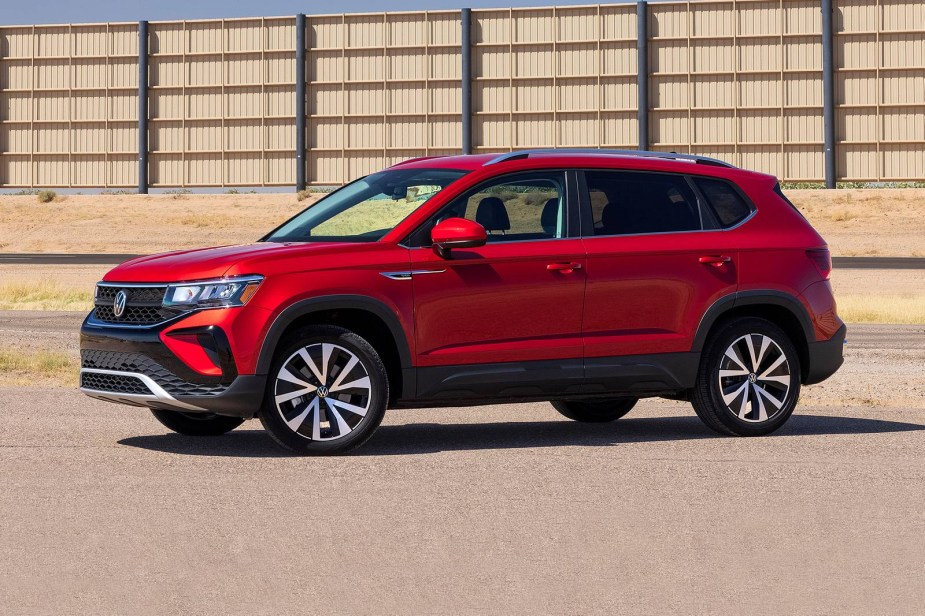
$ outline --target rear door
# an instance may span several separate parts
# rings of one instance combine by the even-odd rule
[[[581,174],[580,187],[583,211],[583,240],[588,255],[586,296],[583,318],[584,347],[589,377],[594,378],[594,366],[607,364],[594,359],[643,354],[689,352],[701,318],[710,305],[720,297],[735,292],[737,284],[737,251],[733,235],[721,229],[716,216],[703,200],[693,181],[680,174],[632,171],[588,170]]]

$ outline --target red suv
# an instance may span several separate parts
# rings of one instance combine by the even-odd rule
[[[176,252],[134,259],[111,270],[97,286],[94,309],[81,327],[81,389],[92,397],[149,408],[167,428],[189,435],[219,435],[256,416],[279,443],[301,454],[341,453],[368,440],[389,408],[547,400],[568,419],[601,423],[623,417],[642,396],[689,400],[702,420],[719,433],[747,436],[769,434],[789,419],[802,386],[828,378],[841,365],[845,326],[839,318],[828,278],[831,266],[826,243],[783,195],[775,178],[704,157],[637,151],[534,150],[503,154],[412,159],[360,179],[327,196],[253,244]]]

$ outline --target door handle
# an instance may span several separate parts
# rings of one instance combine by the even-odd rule
[[[575,262],[568,262],[564,263],[552,263],[547,265],[547,271],[557,271],[566,274],[572,273],[575,270],[582,269],[582,264]]]
[[[699,257],[699,263],[703,264],[707,264],[711,265],[715,267],[721,267],[727,263],[731,262],[732,258],[729,256],[724,256],[711,255],[707,256],[703,256]]]

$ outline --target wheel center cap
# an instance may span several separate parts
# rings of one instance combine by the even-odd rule
[[[757,374],[753,372],[748,375],[748,379],[750,383],[754,383],[753,384],[757,382]]]
[[[327,386],[322,385],[317,388],[316,392],[317,396],[321,398],[325,398],[329,393],[329,390]]]

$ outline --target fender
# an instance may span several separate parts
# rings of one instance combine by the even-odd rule
[[[412,367],[411,354],[406,336],[397,315],[384,303],[371,297],[359,295],[330,295],[310,298],[298,301],[289,306],[278,315],[271,325],[262,343],[257,364],[257,374],[268,374],[275,350],[283,333],[289,325],[299,318],[312,313],[326,310],[347,309],[365,310],[382,319],[389,329],[396,345],[399,355],[402,369],[408,369]]]
[[[713,303],[703,316],[697,330],[692,347],[692,352],[701,352],[710,329],[721,316],[734,308],[751,305],[773,305],[785,308],[796,317],[802,328],[807,343],[813,343],[816,339],[814,329],[809,314],[801,302],[794,296],[787,293],[775,290],[750,290],[730,294],[720,298]]]

